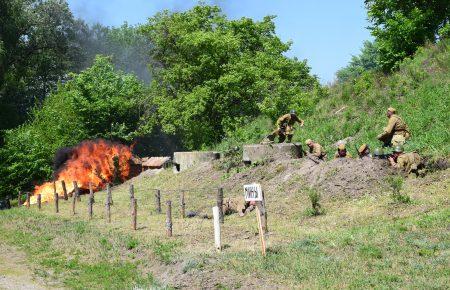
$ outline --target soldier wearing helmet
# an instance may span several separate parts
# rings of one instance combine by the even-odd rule
[[[396,115],[396,109],[389,107],[387,110],[388,123],[383,132],[377,136],[377,139],[383,142],[385,147],[387,147],[399,145],[403,145],[410,137],[410,133],[408,125],[404,122],[400,116]]]
[[[416,152],[404,153],[404,149],[402,145],[397,145],[394,149],[394,153],[388,159],[392,167],[401,170],[407,174],[414,173],[419,175],[419,170],[423,168],[423,163],[421,157]]]
[[[385,155],[383,149],[381,148],[375,148],[373,155],[373,158],[381,159],[385,159]]]
[[[366,144],[362,144],[358,149],[358,155],[361,159],[366,157],[370,158],[373,156],[370,153],[370,147]]]
[[[277,128],[270,134],[266,138],[269,142],[273,142],[277,135],[279,143],[283,143],[286,139],[289,144],[292,139],[294,131],[294,125],[297,121],[301,127],[304,125],[304,121],[298,118],[297,114],[295,110],[291,110],[290,113],[284,115],[278,118],[276,124]]]
[[[310,139],[306,139],[305,143],[309,148],[309,152],[306,153],[311,155],[320,160],[322,160],[326,159],[326,153],[320,144]]]
[[[347,152],[346,147],[344,143],[342,143],[338,145],[337,151],[334,156],[335,159],[340,158],[352,158],[352,156]]]

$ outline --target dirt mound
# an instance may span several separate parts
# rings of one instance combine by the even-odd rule
[[[355,197],[370,193],[379,192],[383,189],[384,179],[392,172],[389,168],[386,160],[366,159],[339,159],[322,162],[318,164],[307,158],[302,158],[291,160],[280,160],[270,161],[261,165],[244,170],[229,177],[223,184],[225,188],[233,188],[239,193],[243,184],[254,182],[258,182],[262,184],[266,191],[276,194],[293,195],[299,192],[302,188],[309,187],[317,187],[321,192],[324,197]]]
[[[386,176],[391,173],[386,160],[370,159],[353,159],[341,158],[319,164],[318,166],[309,167],[310,171],[303,174],[308,184],[319,188],[322,192],[328,196],[347,196],[352,197],[370,193],[377,189],[382,189]]]

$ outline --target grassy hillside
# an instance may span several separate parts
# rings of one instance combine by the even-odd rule
[[[406,144],[406,150],[417,150],[426,155],[431,155],[435,157],[448,157],[450,153],[450,79],[450,40],[445,40],[437,44],[420,49],[412,59],[405,60],[397,72],[387,76],[380,73],[367,72],[356,79],[343,84],[330,87],[328,97],[319,101],[313,115],[304,116],[306,126],[295,134],[294,141],[303,141],[309,138],[316,140],[326,147],[328,151],[335,151],[333,144],[342,139],[352,137],[349,146],[351,153],[356,154],[355,147],[367,142],[374,148],[380,145],[375,136],[381,132],[388,121],[384,114],[389,106],[393,106],[408,124],[412,132],[412,140]],[[236,145],[240,143],[258,142],[271,130],[274,122],[263,119],[258,119],[225,140],[216,147],[220,149]]]
[[[325,215],[310,216],[310,204],[305,187],[315,166],[306,160],[273,162],[255,167],[242,167],[239,173],[228,173],[220,168],[221,164],[205,165],[177,174],[167,171],[154,176],[146,175],[133,179],[139,206],[137,231],[131,230],[128,183],[113,188],[112,224],[107,224],[104,215],[105,192],[96,193],[93,220],[88,220],[86,196],[77,206],[77,216],[71,216],[71,202],[61,201],[59,214],[54,213],[53,204],[46,204],[40,213],[34,205],[31,209],[21,208],[0,212],[0,244],[6,244],[26,253],[30,265],[29,274],[53,284],[74,289],[125,289],[135,287],[179,287],[228,289],[257,287],[262,285],[304,288],[400,288],[444,288],[449,282],[449,240],[448,221],[450,217],[448,193],[450,170],[438,171],[422,179],[408,179],[401,193],[410,197],[410,202],[401,202],[392,197],[387,179],[347,180],[347,184],[367,185],[364,189],[348,195],[347,185],[340,186],[340,191],[322,190],[321,202]],[[235,214],[226,217],[222,231],[224,250],[219,255],[214,249],[212,220],[199,218],[181,219],[179,212],[179,191],[185,189],[187,210],[211,214],[211,208],[215,203],[215,192],[218,185],[225,188],[225,197],[241,197],[242,185],[251,181],[259,181],[266,191],[267,207],[269,215],[268,256],[261,258],[254,211],[242,219]],[[172,238],[165,237],[165,214],[156,214],[153,188],[162,188],[163,203],[170,198],[173,202],[174,234]],[[353,162],[336,160],[321,164],[330,168],[322,182],[329,183],[342,179],[339,172]],[[357,163],[353,173],[359,172]]]

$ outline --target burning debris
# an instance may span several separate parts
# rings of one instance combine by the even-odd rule
[[[94,191],[102,190],[108,183],[113,183],[122,182],[130,178],[130,165],[132,157],[131,147],[122,144],[111,142],[101,139],[90,141],[84,141],[72,148],[64,148],[57,153],[55,159],[55,167],[54,179],[56,182],[56,190],[59,195],[63,197],[63,191],[61,181],[64,180],[68,192],[73,192],[74,188],[73,181],[76,181],[81,191],[87,191],[90,182]],[[53,182],[47,182],[36,187],[34,191],[34,195],[29,202],[33,204],[37,202],[37,195],[41,193],[42,202],[53,200],[54,196]]]

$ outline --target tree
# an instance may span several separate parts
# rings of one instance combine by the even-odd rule
[[[32,112],[32,117],[31,121],[17,128],[6,132],[4,148],[0,148],[0,173],[2,177],[0,184],[0,195],[10,193],[18,189],[29,189],[34,182],[49,178],[52,171],[52,159],[56,151],[63,147],[74,145],[85,139],[104,138],[112,140],[130,141],[134,136],[146,133],[141,126],[142,103],[144,99],[145,89],[141,82],[134,76],[115,71],[110,59],[98,56],[92,67],[78,74],[72,74],[67,82],[59,85],[57,90],[49,95],[45,100],[41,108],[35,108]]]
[[[56,85],[73,67],[74,63],[80,58],[80,50],[75,38],[76,23],[65,1],[51,0],[46,1],[38,0],[0,0],[0,108],[2,112],[0,119],[0,130],[11,128],[26,120],[28,109],[34,105],[36,101],[41,102]]]
[[[116,68],[128,73],[133,73],[146,83],[150,82],[150,76],[147,64],[151,63],[151,59],[148,52],[151,47],[151,43],[139,31],[138,26],[132,26],[125,23],[119,27],[105,27],[98,23],[90,26],[80,20],[77,36],[78,41],[82,51],[82,57],[80,63],[80,69],[84,69],[92,65],[93,60],[97,54],[108,55],[112,56],[112,60]]]
[[[336,72],[337,82],[342,83],[346,81],[357,77],[366,71],[379,69],[378,59],[379,57],[378,51],[374,43],[369,41],[365,41],[363,47],[360,52],[360,54],[356,56],[352,56],[351,60],[347,66],[341,69]]]
[[[248,18],[230,20],[223,15],[219,7],[199,5],[186,12],[162,12],[149,19],[148,23],[141,28],[143,34],[147,36],[152,44],[151,55],[154,62],[152,73],[153,79],[151,85],[153,109],[157,113],[164,132],[181,135],[187,148],[199,148],[210,145],[221,140],[224,135],[232,133],[236,129],[262,113],[273,118],[294,108],[303,113],[310,109],[312,103],[320,92],[320,87],[316,78],[310,75],[310,70],[305,61],[287,58],[284,53],[289,50],[290,43],[283,43],[276,35],[272,16],[268,16],[258,23]]]
[[[415,53],[418,47],[423,45],[428,41],[434,42],[440,28],[444,27],[450,21],[450,1],[446,0],[406,0],[402,1],[394,0],[365,0],[369,21],[373,24],[370,28],[372,34],[376,39],[377,46],[380,52],[380,64],[386,72],[397,67],[401,60]]]

